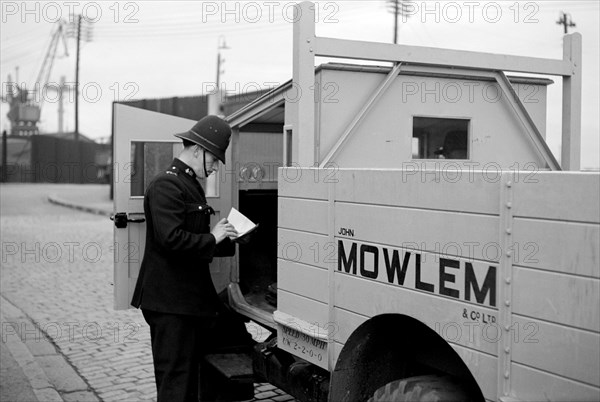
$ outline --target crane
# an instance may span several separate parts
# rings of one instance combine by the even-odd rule
[[[40,120],[41,112],[45,97],[43,91],[56,89],[55,87],[47,85],[56,56],[58,46],[61,39],[64,45],[64,55],[68,57],[68,51],[64,31],[65,22],[61,20],[57,24],[46,52],[33,89],[28,90],[19,86],[19,83],[13,83],[10,75],[8,78],[8,89],[5,101],[10,105],[7,116],[11,124],[11,135],[22,135],[26,136],[38,133],[38,129],[37,124]],[[69,88],[62,85],[56,90],[60,91],[60,101],[62,104],[62,91]],[[62,110],[62,105],[59,105],[59,110]],[[34,102],[35,99],[39,99],[39,102]]]
[[[64,46],[64,53],[63,57],[68,57],[69,56],[64,27],[66,22],[62,20],[57,22],[57,26],[52,35],[52,38],[47,50],[36,80],[36,86],[40,92],[44,90],[57,90],[60,95],[59,97],[61,104],[58,108],[62,109],[62,92],[69,89],[63,83],[57,88],[48,85],[48,84],[56,55],[58,46],[61,39]],[[39,96],[40,102],[39,101],[40,113],[45,99],[44,96]]]

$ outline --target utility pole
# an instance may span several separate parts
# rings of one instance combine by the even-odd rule
[[[387,0],[389,8],[387,9],[394,14],[394,44],[397,44],[398,34],[398,29],[399,25],[398,23],[398,19],[400,15],[405,16],[410,15],[406,13],[410,10],[408,10],[408,4],[412,1],[392,0]]]
[[[2,134],[2,169],[1,180],[3,183],[7,182],[8,177],[7,172],[7,131],[3,129]]]
[[[217,70],[216,81],[217,89],[220,89],[220,85],[221,73],[224,72],[221,67],[222,65],[225,61],[226,60],[221,57],[221,50],[231,49],[226,45],[225,37],[222,35],[219,36],[218,45],[218,49]]]
[[[78,15],[75,21],[71,22],[66,36],[72,37],[75,36],[77,41],[76,46],[76,60],[75,83],[75,140],[79,140],[79,75],[80,53],[81,43],[82,39],[86,42],[90,42],[92,39],[92,27],[86,24],[86,26],[82,26],[83,20],[83,15]],[[72,26],[76,24],[76,27]]]
[[[217,63],[216,80],[216,86],[218,91],[220,88],[220,83],[221,63],[221,51],[220,53],[221,46],[219,42],[218,47]]]
[[[79,140],[79,86],[79,71],[80,51],[81,33],[81,29],[82,15],[79,15],[77,21],[77,33],[76,56],[76,66],[75,89],[75,131],[74,136],[75,142]]]
[[[59,95],[58,114],[58,132],[63,134],[64,130],[64,111],[63,92],[67,89],[66,87],[65,80],[65,76],[61,76],[60,82],[60,86],[58,91]]]
[[[563,25],[564,29],[564,34],[568,34],[568,27],[576,27],[576,24],[572,21],[571,16],[570,14],[561,11],[559,15],[559,20],[555,22],[559,25]]]
[[[397,44],[398,23],[399,9],[399,5],[397,0],[395,0],[394,2],[393,0],[394,16],[394,39],[393,43],[396,44]]]
[[[217,61],[216,84],[216,93],[209,96],[209,108],[208,113],[218,115],[224,115],[223,103],[223,98],[224,94],[221,88],[221,78],[223,73],[222,66],[225,60],[221,55],[221,51],[224,50],[229,49],[226,44],[225,37],[221,34],[218,39],[218,54]]]

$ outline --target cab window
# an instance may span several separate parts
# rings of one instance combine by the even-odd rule
[[[469,119],[463,119],[419,117],[414,116],[413,121],[412,154],[413,159],[469,159]]]

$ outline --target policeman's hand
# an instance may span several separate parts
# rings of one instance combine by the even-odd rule
[[[217,223],[213,228],[211,232],[216,240],[216,244],[218,244],[222,241],[227,237],[234,238],[238,236],[238,232],[235,230],[234,226],[228,223],[227,219],[223,219]]]

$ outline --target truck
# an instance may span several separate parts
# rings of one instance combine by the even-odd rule
[[[292,79],[227,117],[233,132],[226,165],[203,182],[217,221],[234,207],[260,225],[249,244],[239,245],[235,257],[215,260],[210,267],[217,290],[225,292],[232,310],[266,330],[266,341],[256,344],[247,360],[230,359],[252,370],[227,377],[232,381],[263,379],[304,401],[484,400],[489,401],[600,401],[600,174],[579,171],[581,140],[581,34],[564,36],[563,59],[548,59],[347,40],[315,36],[314,4],[305,2],[296,5]],[[115,205],[115,225],[115,300],[115,308],[128,308],[144,248],[143,193],[147,181],[168,164],[181,147],[168,133],[186,131],[194,121],[114,104]],[[560,164],[546,143],[547,87],[555,83],[548,76],[562,80],[562,141]],[[329,63],[315,67],[315,57],[376,61],[382,65]]]

